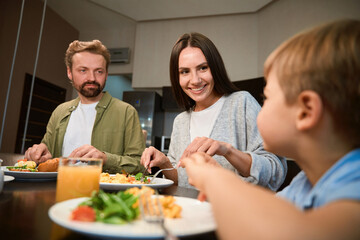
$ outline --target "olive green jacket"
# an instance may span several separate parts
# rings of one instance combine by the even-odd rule
[[[91,145],[106,154],[107,160],[103,167],[103,171],[111,173],[121,172],[121,169],[133,174],[144,170],[139,161],[145,148],[145,142],[136,109],[129,104],[112,97],[109,93],[105,92],[103,96],[95,108],[97,112],[92,132]],[[62,153],[62,149],[64,137],[71,114],[77,107],[80,99],[76,99],[60,104],[53,112],[50,118],[47,126],[47,130],[42,141],[48,148],[53,157],[60,157]]]

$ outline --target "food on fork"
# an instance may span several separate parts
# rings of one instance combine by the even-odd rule
[[[181,214],[182,210],[181,206],[180,206],[175,203],[176,199],[172,196],[166,196],[159,199],[161,204],[163,208],[163,213],[166,218],[181,218]]]
[[[151,216],[152,215],[160,214],[158,208],[156,209],[157,204],[158,206],[156,199],[152,196],[155,194],[155,190],[151,188],[143,186],[141,189],[137,188],[132,188],[127,191],[129,191],[141,198],[141,201],[144,207],[143,209],[147,209],[155,212],[151,212]],[[181,218],[181,213],[182,209],[181,206],[180,206],[175,203],[176,199],[172,196],[162,196],[164,197],[159,197],[158,199],[162,208],[161,210],[162,210],[164,217],[169,218]],[[151,207],[146,207],[148,206],[153,206]]]
[[[166,218],[181,218],[181,213],[182,209],[181,206],[180,206],[175,203],[176,199],[172,196],[161,196],[159,199],[162,209],[163,213]],[[127,191],[138,197],[142,196],[146,198],[141,202],[145,203],[150,201],[155,202],[155,200],[153,197],[155,193],[155,190],[149,187],[143,186],[141,189],[136,187],[128,189]]]

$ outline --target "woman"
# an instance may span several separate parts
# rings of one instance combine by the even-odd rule
[[[287,169],[285,159],[280,159],[275,155],[264,150],[261,138],[256,125],[256,117],[261,108],[256,100],[247,92],[238,90],[231,82],[227,75],[223,61],[215,45],[204,35],[197,33],[183,34],[173,47],[170,60],[170,75],[173,92],[178,104],[186,110],[177,116],[174,122],[169,151],[167,156],[153,147],[146,148],[141,157],[141,164],[149,168],[156,166],[162,169],[176,166],[182,158],[186,157],[195,152],[204,152],[212,156],[220,165],[237,173],[247,181],[275,190],[281,185],[285,177]],[[187,175],[185,169],[179,169],[163,172],[166,177],[173,180],[178,186],[192,187],[188,182]]]

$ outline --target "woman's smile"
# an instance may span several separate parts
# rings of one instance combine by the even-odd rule
[[[189,88],[192,92],[196,93],[203,90],[207,85],[208,84],[206,84],[202,86],[197,88]]]

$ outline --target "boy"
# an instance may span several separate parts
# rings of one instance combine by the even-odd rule
[[[264,140],[264,146],[267,151],[295,159],[302,170],[293,180],[289,186],[275,196],[267,191],[243,182],[231,173],[217,166],[213,166],[211,157],[204,154],[194,154],[189,158],[182,160],[182,166],[186,167],[190,183],[196,186],[211,201],[218,226],[218,232],[221,238],[228,239],[360,239],[360,65],[360,21],[352,20],[344,20],[321,26],[295,36],[284,43],[269,56],[265,63],[265,75],[267,82],[264,92],[266,99],[257,119],[259,130]]]

